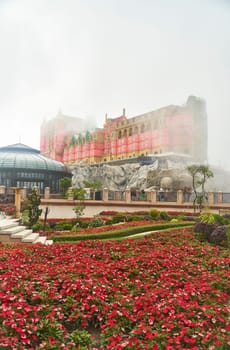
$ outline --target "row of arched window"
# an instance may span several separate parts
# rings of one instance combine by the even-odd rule
[[[148,124],[141,124],[140,126],[136,126],[121,130],[118,131],[118,139],[125,137],[126,137],[138,134],[139,133],[143,133],[147,131],[151,130],[151,126],[150,123]]]

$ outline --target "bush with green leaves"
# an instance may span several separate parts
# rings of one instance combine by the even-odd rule
[[[159,213],[157,209],[153,208],[151,210],[150,208],[149,214],[152,218],[154,220],[158,220],[159,218]]]
[[[126,220],[127,221],[138,221],[143,220],[143,216],[139,215],[135,215],[131,216],[128,216]]]
[[[218,214],[216,214],[214,213],[215,222],[220,224],[221,225],[226,225],[230,224],[230,219]]]
[[[178,221],[178,219],[174,218],[173,218],[169,221],[172,223],[177,223]]]
[[[100,227],[105,225],[105,221],[103,220],[99,217],[95,217],[89,222],[88,227]]]
[[[60,179],[60,186],[62,195],[65,195],[72,183],[72,179],[69,177],[64,177]]]
[[[215,224],[216,222],[216,220],[214,214],[207,212],[209,213],[204,213],[199,216],[199,220],[203,223],[208,224]]]
[[[180,214],[178,216],[177,214],[176,220],[177,218],[180,222],[181,221],[185,220],[185,215],[184,214]],[[187,216],[186,219],[187,221]]]
[[[66,231],[67,230],[71,230],[73,226],[73,223],[71,222],[61,221],[57,223],[55,227],[55,230],[62,231],[62,230]]]
[[[45,223],[45,227],[44,228],[44,223],[42,222],[38,222],[32,226],[32,230],[35,232],[44,230],[45,228],[45,231],[50,229],[50,225],[47,223]]]
[[[27,224],[25,220],[25,223],[30,227],[32,227],[38,220],[42,212],[42,209],[39,208],[41,202],[41,198],[36,189],[32,189],[32,191],[27,197],[27,206],[25,210],[27,210],[26,214],[28,214],[28,219]]]
[[[77,329],[70,334],[70,339],[77,347],[78,345],[77,349],[83,349],[87,350],[92,343],[91,335],[85,330],[81,330]]]
[[[126,215],[121,213],[119,213],[115,214],[112,218],[112,223],[115,224],[113,223],[125,222],[126,220]]]
[[[160,219],[162,220],[166,220],[167,221],[171,220],[172,217],[165,211],[160,211],[159,216]]]
[[[79,218],[84,214],[85,206],[83,204],[79,204],[77,205],[73,208],[73,212],[74,211],[77,218],[77,219],[81,219]]]

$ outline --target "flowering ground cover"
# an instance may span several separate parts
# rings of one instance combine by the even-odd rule
[[[81,228],[81,227],[78,228],[74,230],[66,231],[51,231],[51,230],[46,232],[47,236],[52,238],[52,235],[60,235],[87,234],[93,234],[97,233],[110,232],[121,229],[126,228],[149,225],[151,221],[147,220],[138,220],[140,221],[123,222],[115,224],[106,225],[92,228],[92,227]],[[153,223],[162,223],[163,221],[158,220],[160,221],[156,221]]]
[[[140,240],[110,241],[83,241],[76,244],[55,244],[49,247],[40,245],[17,245],[10,247],[0,247],[0,350],[43,349],[112,349],[117,350],[126,349],[135,350],[144,349],[161,350],[188,349],[197,350],[201,349],[218,350],[230,349],[229,334],[229,269],[230,261],[229,250],[197,241],[192,234],[192,229],[187,228],[153,234]]]

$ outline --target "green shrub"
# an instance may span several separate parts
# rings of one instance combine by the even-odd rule
[[[34,232],[43,230],[44,228],[44,223],[42,222],[38,222],[32,226],[32,229]],[[45,230],[49,230],[50,228],[50,226],[47,222],[45,225]]]
[[[89,227],[89,225],[90,221],[81,221],[80,219],[80,226],[81,228],[85,228]]]
[[[169,221],[172,223],[177,223],[178,221],[178,219],[174,218]]]
[[[132,221],[138,221],[143,220],[143,216],[137,215],[135,215],[128,218],[131,218]],[[127,221],[129,221],[128,219]]]
[[[170,221],[172,217],[165,211],[160,211],[159,218],[160,216],[160,219],[169,221],[169,219]]]
[[[125,222],[126,220],[126,215],[119,213],[115,214],[112,218],[112,223],[114,223]]]
[[[113,220],[111,219],[109,219],[105,221],[105,225],[109,225],[113,224]]]
[[[21,217],[21,223],[24,225],[28,226],[29,224],[29,211],[30,210],[26,209],[24,210],[23,211]]]
[[[55,227],[56,230],[71,230],[73,226],[74,225],[70,222],[61,221],[57,223]]]
[[[214,214],[208,213],[204,213],[200,215],[199,218],[202,223],[211,224],[215,224],[216,222]]]
[[[149,214],[152,218],[153,220],[157,220],[159,217],[159,213],[157,209],[153,208],[151,210],[150,208]]]
[[[215,218],[215,222],[221,225],[228,225],[230,222],[230,220],[229,219],[222,216],[218,214],[213,214],[214,218]]]
[[[185,215],[183,214],[179,214],[179,216],[178,214],[176,218],[180,221],[186,220],[185,219]]]
[[[96,217],[94,218],[89,222],[88,227],[100,227],[104,225],[105,225],[105,221],[99,218],[100,217]]]
[[[84,349],[88,349],[89,347],[92,343],[91,337],[89,333],[85,330],[81,330],[77,329],[70,334],[70,338],[73,343],[74,341],[74,344],[79,346],[80,345],[82,349],[83,346],[87,348]]]

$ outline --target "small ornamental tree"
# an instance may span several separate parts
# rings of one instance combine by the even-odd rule
[[[71,185],[72,183],[72,179],[69,177],[64,177],[60,179],[60,184],[61,192],[63,196],[65,195],[68,189]]]
[[[84,201],[86,193],[86,190],[83,188],[73,188],[72,191],[74,200],[79,200],[78,206],[77,204],[73,209],[74,213],[75,212],[77,219],[78,220],[80,220],[80,215],[81,217],[84,213],[85,208]]]
[[[38,194],[36,190],[37,189],[32,189],[32,192],[27,196],[28,202],[26,210],[27,210],[28,216],[28,223],[29,227],[31,227],[35,224],[36,224],[42,212],[42,209],[39,208],[41,202],[41,198]]]
[[[212,171],[210,170],[209,166],[203,165],[198,165],[194,164],[194,165],[189,166],[186,168],[189,173],[192,177],[192,184],[194,195],[193,205],[194,211],[195,213],[196,207],[196,203],[199,207],[200,211],[206,199],[205,186],[206,183],[208,179],[214,176]],[[201,192],[197,192],[199,187],[201,187]]]
[[[86,188],[90,188],[92,190],[93,194],[93,199],[95,199],[95,193],[96,191],[101,189],[102,187],[102,183],[99,181],[91,181],[88,180],[84,181],[84,184]]]

